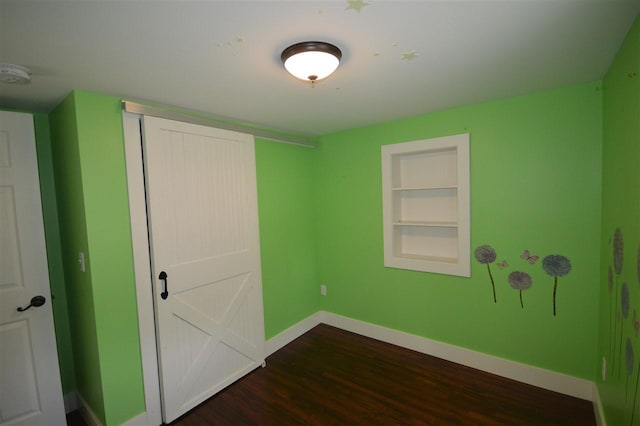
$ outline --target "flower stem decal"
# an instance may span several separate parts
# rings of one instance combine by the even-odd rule
[[[544,258],[542,262],[542,266],[545,272],[549,275],[554,277],[553,302],[553,315],[556,316],[556,304],[557,284],[558,278],[565,275],[569,273],[571,269],[571,264],[568,258],[564,256],[560,255],[549,255]]]
[[[615,270],[617,275],[622,274],[623,260],[624,244],[622,231],[618,228],[614,231],[613,244],[613,257]]]
[[[613,290],[614,286],[613,273],[611,266],[608,266],[608,278],[607,283],[610,299],[610,304],[609,327],[609,354],[611,358],[613,350],[614,342],[614,337],[612,332],[613,330],[613,320],[614,318],[613,313],[615,310],[615,300],[612,295]]]
[[[619,279],[622,272],[624,245],[622,232],[620,228],[616,228],[613,237],[613,262],[616,275],[615,296],[615,300],[619,300]],[[611,312],[611,314],[614,319],[613,343],[612,370],[615,370],[616,355],[617,349],[615,344],[618,328],[618,322],[622,321],[621,316],[614,303],[614,308]]]
[[[508,280],[512,288],[519,290],[520,295],[520,300],[521,308],[524,308],[522,296],[522,291],[530,288],[532,284],[532,280],[529,274],[519,271],[514,271],[509,274]]]
[[[626,343],[626,369],[627,375],[626,382],[625,405],[626,406],[628,398],[629,378],[632,375],[634,366],[634,355],[633,346],[630,338],[627,338]]]
[[[477,260],[481,263],[487,265],[487,267],[492,286],[493,292],[494,303],[497,303],[496,293],[494,280],[491,271],[490,267],[490,263],[494,262],[497,256],[495,250],[489,245],[481,245],[475,249],[474,253]]]
[[[629,314],[629,290],[628,286],[625,281],[622,286],[620,304],[621,302],[621,310],[622,314],[621,323],[621,329],[619,349],[618,370],[620,374],[622,368],[620,364],[621,364],[622,352],[622,344],[624,332],[624,320],[628,318]]]

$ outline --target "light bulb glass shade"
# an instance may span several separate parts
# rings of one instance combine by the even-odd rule
[[[13,64],[5,63],[0,63],[0,82],[8,84],[25,84],[30,83],[31,79],[31,72],[28,68]]]
[[[302,80],[313,82],[327,77],[333,73],[338,67],[341,56],[341,51],[336,47],[330,44],[321,42],[303,42],[291,46],[284,50],[281,56],[282,61],[286,70],[294,76]]]

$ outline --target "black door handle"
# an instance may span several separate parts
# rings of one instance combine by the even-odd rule
[[[33,306],[34,307],[39,307],[45,304],[46,300],[46,298],[42,296],[38,295],[39,296],[34,296],[31,300],[29,305],[23,308],[18,306],[17,311],[22,312],[27,310]]]
[[[168,284],[167,275],[165,271],[161,271],[161,273],[159,275],[159,279],[164,281],[164,290],[161,294],[161,298],[165,301],[168,297]]]

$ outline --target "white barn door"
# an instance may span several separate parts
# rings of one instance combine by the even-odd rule
[[[252,136],[213,128],[151,117],[143,117],[144,157],[159,361],[163,418],[168,423],[262,364],[264,360],[264,332],[255,166],[254,141]]]
[[[33,116],[26,114],[0,111],[0,425],[66,425],[59,370],[53,319],[40,193],[33,123]]]

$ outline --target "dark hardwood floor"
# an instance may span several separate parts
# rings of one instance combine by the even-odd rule
[[[596,424],[591,402],[548,391],[324,325],[320,325],[267,358],[267,368],[259,368],[175,421],[171,426],[222,425],[355,425],[522,426],[591,426]],[[76,411],[67,417],[69,426],[86,426]]]
[[[320,325],[267,358],[267,367],[258,369],[175,421],[171,426],[212,425],[455,425],[563,426],[596,424],[591,402],[570,397],[517,382],[344,331],[325,325]]]
[[[77,410],[67,414],[66,417],[67,426],[87,426],[87,425],[83,418]]]

